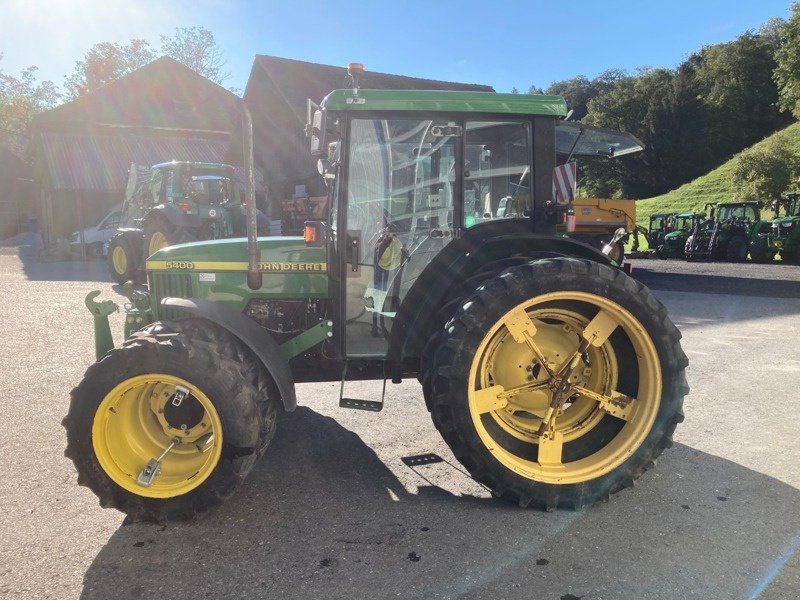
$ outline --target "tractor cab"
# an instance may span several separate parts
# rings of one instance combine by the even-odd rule
[[[576,156],[619,156],[642,149],[633,136],[558,120],[567,113],[561,97],[430,91],[338,90],[327,95],[309,122],[312,154],[319,156],[319,170],[328,184],[330,212],[324,236],[329,252],[334,298],[342,301],[340,324],[346,357],[385,357],[399,310],[413,289],[423,287],[425,295],[449,287],[463,265],[475,252],[480,262],[481,247],[510,234],[528,241],[515,243],[535,247],[534,235],[555,235],[555,226],[565,218],[569,202],[559,203],[554,196],[556,163],[565,164]],[[586,247],[581,252],[597,254]]]
[[[707,218],[706,214],[701,212],[687,212],[673,215],[671,219],[671,231],[664,235],[662,244],[658,246],[657,251],[658,255],[663,258],[683,258],[685,251],[686,241],[697,226]]]

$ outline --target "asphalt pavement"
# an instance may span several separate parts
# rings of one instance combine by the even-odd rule
[[[75,470],[63,453],[66,438],[60,423],[67,409],[70,392],[94,358],[91,317],[82,304],[87,290],[102,289],[104,298],[119,298],[101,263],[41,263],[0,253],[0,385],[5,411],[0,432],[3,455],[0,487],[0,597],[17,599],[238,598],[433,598],[553,599],[792,598],[800,597],[800,416],[800,266],[634,261],[634,275],[653,288],[683,334],[691,391],[685,401],[686,421],[677,428],[674,445],[634,487],[582,512],[524,510],[497,501],[463,472],[432,425],[415,380],[388,386],[385,410],[374,414],[337,408],[338,383],[298,385],[299,410],[280,419],[274,442],[235,497],[197,522],[162,526],[124,523],[121,513],[100,508],[92,492],[77,486]],[[379,398],[379,382],[349,383],[348,396]],[[417,466],[408,457],[433,454],[438,461]],[[112,330],[119,337],[123,318],[112,315]]]

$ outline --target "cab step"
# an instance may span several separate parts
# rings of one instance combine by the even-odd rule
[[[339,406],[342,408],[354,409],[377,412],[381,411],[383,407],[383,402],[379,401],[350,398],[341,397],[339,401]]]
[[[345,383],[347,376],[347,363],[345,361],[340,388],[339,407],[344,408],[369,411],[374,412],[378,412],[382,410],[386,391],[386,386],[385,367],[384,374],[381,398],[381,401],[368,400],[345,397],[344,392]]]

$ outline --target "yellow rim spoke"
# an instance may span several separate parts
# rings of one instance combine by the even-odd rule
[[[601,310],[592,320],[582,332],[583,338],[596,347],[602,346],[616,329],[619,324],[609,312]]]
[[[502,409],[508,405],[508,400],[499,396],[504,390],[503,386],[498,385],[474,391],[473,401],[475,409],[479,414],[482,414]]]
[[[524,308],[520,308],[507,314],[504,319],[503,323],[514,340],[518,343],[525,343],[539,362],[549,375],[554,375],[548,364],[544,356],[533,340],[537,330],[536,327]]]
[[[537,462],[544,467],[551,466],[562,466],[563,436],[559,431],[554,431],[552,439],[547,435],[542,436],[539,440],[538,457]]]
[[[602,409],[606,412],[625,421],[629,421],[635,406],[635,398],[626,395],[619,392],[613,391],[609,394],[605,395],[580,387],[573,387],[574,390],[584,396],[599,403]]]

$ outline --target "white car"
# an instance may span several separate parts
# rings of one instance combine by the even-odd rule
[[[120,226],[121,210],[115,210],[104,217],[97,225],[83,229],[83,243],[81,240],[81,231],[73,232],[70,239],[70,247],[73,252],[79,253],[81,242],[85,245],[87,257],[92,257],[101,258],[105,256],[109,242],[116,233],[119,226]]]

